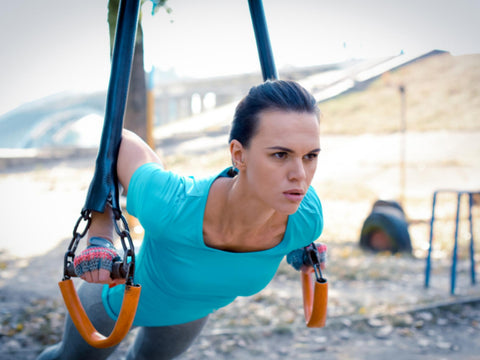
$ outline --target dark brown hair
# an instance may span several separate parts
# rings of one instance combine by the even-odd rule
[[[247,96],[243,98],[237,106],[231,128],[229,142],[235,139],[241,143],[244,147],[248,147],[252,138],[255,134],[258,128],[260,113],[269,110],[276,110],[311,113],[316,115],[318,120],[320,112],[315,99],[307,90],[297,83],[293,81],[277,80],[269,80],[262,84],[251,88]]]

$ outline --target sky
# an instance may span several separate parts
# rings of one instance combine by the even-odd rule
[[[454,55],[480,53],[480,0],[263,0],[275,61],[281,77],[281,67],[314,65],[337,62],[351,58],[367,58],[396,55],[402,52],[411,54],[438,49],[449,51]],[[0,15],[0,115],[25,103],[63,92],[90,92],[107,89],[110,67],[107,16],[107,0],[21,0],[9,1],[3,0]],[[172,10],[170,14],[161,9],[152,17],[150,1],[142,7],[142,24],[144,31],[145,65],[147,71],[154,67],[163,70],[174,69],[179,76],[206,77],[260,71],[258,56],[247,0],[167,0]]]

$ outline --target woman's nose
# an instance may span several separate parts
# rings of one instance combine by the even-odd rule
[[[302,159],[294,159],[296,160],[292,161],[291,167],[289,170],[289,175],[288,173],[289,180],[304,180],[306,177],[306,173],[304,165]]]

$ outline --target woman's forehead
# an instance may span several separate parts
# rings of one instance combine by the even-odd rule
[[[267,144],[275,144],[271,146],[297,146],[302,144],[308,147],[318,147],[319,141],[319,127],[318,120],[315,114],[303,112],[269,111],[261,114],[259,118],[260,122],[256,134],[252,140],[256,140]]]
[[[272,110],[261,113],[259,117],[258,132],[271,133],[281,133],[287,131],[290,133],[300,133],[305,132],[310,133],[314,136],[319,136],[319,125],[318,120],[315,114],[304,112],[283,111],[277,110]]]

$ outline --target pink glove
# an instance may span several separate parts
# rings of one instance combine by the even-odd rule
[[[74,259],[75,274],[80,277],[86,273],[96,270],[104,269],[112,272],[113,262],[121,259],[113,245],[109,241],[102,238],[92,237],[90,240],[90,245],[77,256]]]

